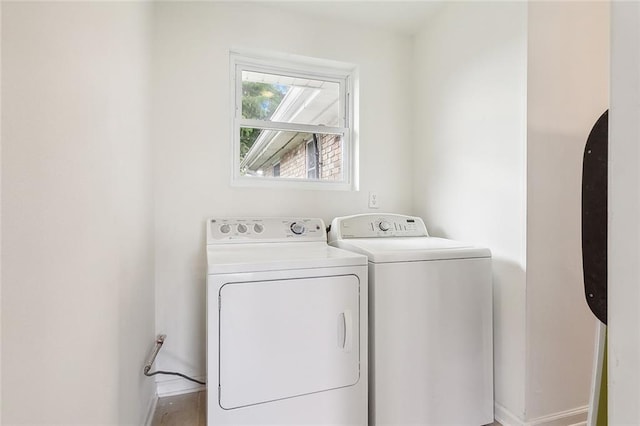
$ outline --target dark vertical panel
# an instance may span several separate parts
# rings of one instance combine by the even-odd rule
[[[583,270],[586,301],[592,311],[599,320],[606,324],[607,320],[607,182],[608,148],[608,111],[605,111],[595,124],[588,137],[583,159],[582,194],[582,236]]]

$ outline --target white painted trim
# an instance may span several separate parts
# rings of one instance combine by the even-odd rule
[[[195,392],[208,389],[207,387],[181,378],[166,380],[157,382],[157,395],[159,398],[163,397],[183,394]],[[193,377],[201,381],[206,381],[206,376]]]
[[[316,133],[321,134],[340,135],[347,134],[350,130],[346,127],[333,127],[317,125],[311,125],[273,121],[268,121],[252,119],[237,118],[235,126],[237,128],[245,127],[261,129],[276,130],[295,132]]]
[[[288,189],[313,190],[342,191],[357,191],[356,187],[350,183],[325,180],[309,180],[297,178],[281,178],[240,176],[230,185],[233,187],[269,188]]]
[[[144,423],[144,426],[151,426],[152,424],[157,405],[159,399],[157,395],[151,399],[146,417],[146,419]]]
[[[585,406],[532,419],[528,421],[521,419],[496,402],[495,407],[495,420],[504,426],[586,426],[588,410],[589,406]]]
[[[526,426],[563,426],[582,425],[586,425],[588,410],[588,405],[570,410],[536,418],[530,421],[526,422]]]

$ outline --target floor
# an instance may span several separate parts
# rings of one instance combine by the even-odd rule
[[[206,406],[207,402],[206,391],[201,391],[185,394],[160,398],[158,401],[152,424],[152,426],[206,426],[207,422],[206,417]]]
[[[162,398],[159,399],[152,423],[152,426],[206,426],[206,391],[201,391],[192,393]],[[490,426],[501,426],[499,422],[495,422]]]

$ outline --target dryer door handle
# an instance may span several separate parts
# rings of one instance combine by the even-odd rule
[[[352,347],[353,331],[353,325],[352,314],[350,310],[346,310],[338,315],[338,331],[337,335],[338,339],[338,346],[346,352],[350,352]]]

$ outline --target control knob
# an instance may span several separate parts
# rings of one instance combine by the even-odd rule
[[[381,221],[378,226],[381,231],[385,231],[385,232],[389,230],[391,226],[388,222],[384,221]]]
[[[293,222],[290,226],[291,231],[295,234],[298,235],[302,235],[305,231],[305,227],[303,223]]]
[[[237,227],[237,231],[240,233],[245,233],[247,230],[247,228],[245,224],[238,224]]]
[[[264,226],[261,224],[256,223],[253,228],[254,232],[258,233],[262,233],[264,229]]]
[[[231,227],[227,224],[224,224],[219,227],[221,233],[226,234],[230,232],[231,231]]]

